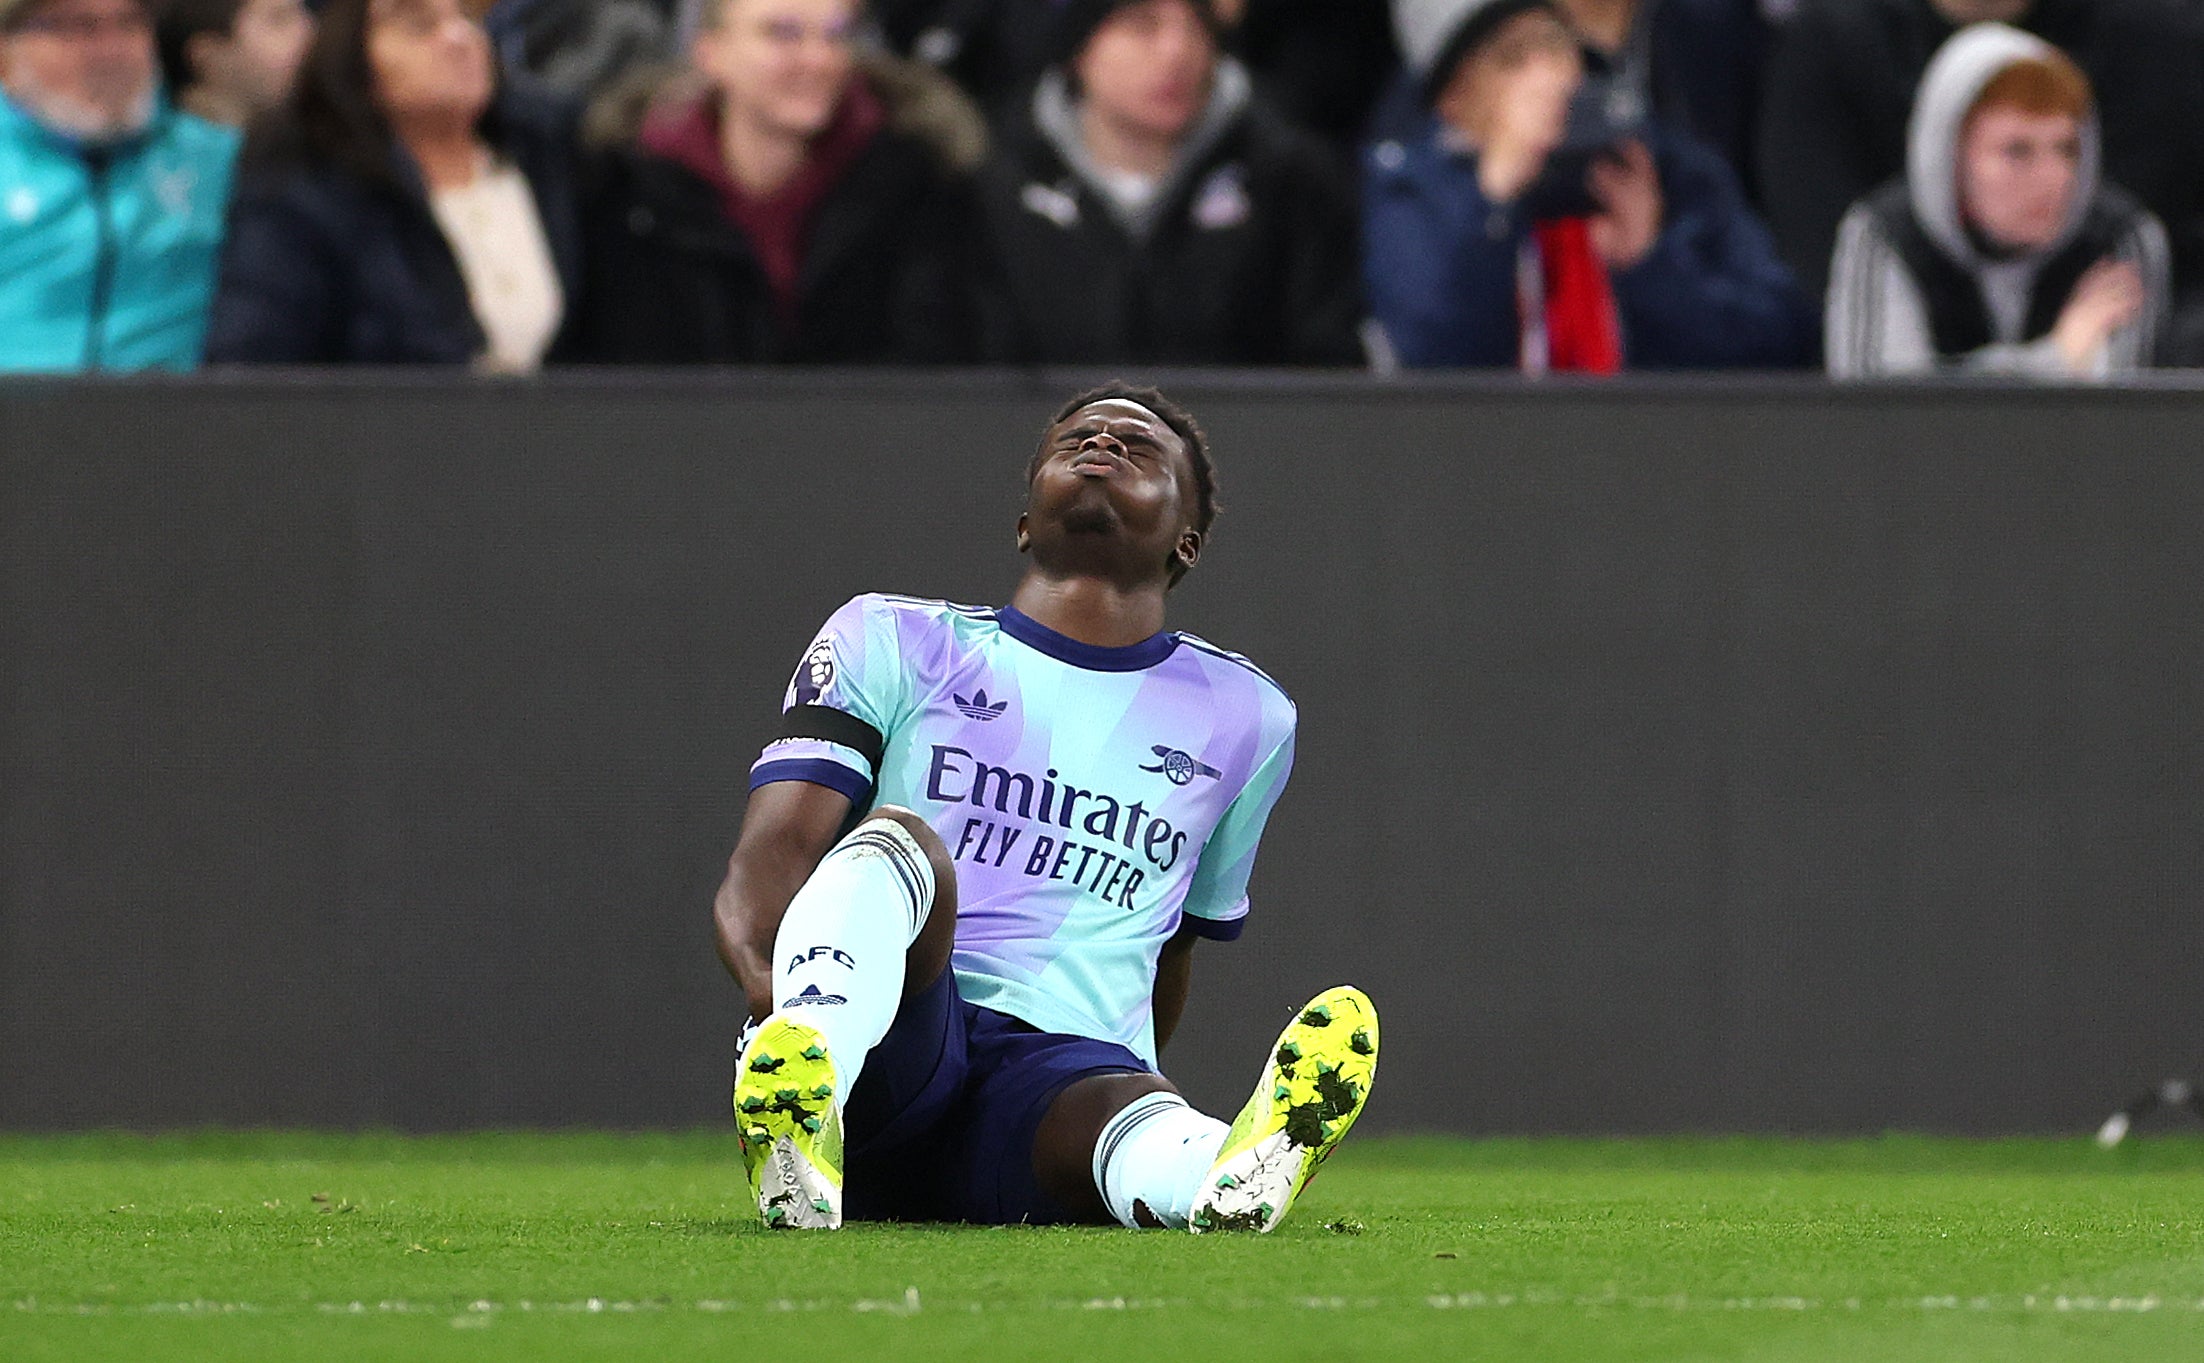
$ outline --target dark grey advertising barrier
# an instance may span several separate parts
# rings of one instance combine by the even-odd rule
[[[1374,1128],[1477,1132],[2083,1128],[2150,1081],[2204,1070],[2204,456],[2204,406],[2195,394],[1264,383],[1211,376],[1178,386],[1215,435],[1227,510],[1173,622],[1259,660],[1300,701],[1300,764],[1264,847],[1248,935],[1197,954],[1195,999],[1166,1067],[1212,1109],[1235,1106],[1292,1006],[1335,980],[1368,987],[1387,1021]],[[0,1127],[661,1125],[721,1121],[737,1002],[711,951],[709,905],[786,678],[820,621],[852,593],[878,589],[999,603],[1013,585],[1023,460],[1069,381],[798,376],[468,384],[402,378],[0,387]]]

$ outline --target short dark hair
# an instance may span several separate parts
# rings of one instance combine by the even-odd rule
[[[1194,529],[1206,536],[1220,512],[1218,478],[1205,433],[1195,416],[1157,390],[1116,380],[1073,396],[1048,422],[1041,445],[1027,465],[1026,480],[1029,488],[1049,450],[1047,433],[1085,408],[1106,401],[1126,401],[1140,406],[1161,419],[1183,442],[1197,493]],[[1185,572],[1184,566],[1174,566],[1171,579],[1174,585]]]
[[[178,96],[197,82],[197,74],[192,65],[189,50],[192,40],[204,34],[231,36],[246,0],[160,0],[155,9],[157,50],[165,82],[171,97]]]

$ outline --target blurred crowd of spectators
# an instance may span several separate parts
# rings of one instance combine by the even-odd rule
[[[1845,376],[1978,371],[2089,381],[2204,359],[2204,0],[872,0],[0,0],[0,371],[61,371],[231,364],[444,364],[525,373],[548,363],[1037,363],[1471,367],[1542,372],[1810,367]]]

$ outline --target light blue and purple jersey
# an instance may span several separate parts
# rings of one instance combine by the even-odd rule
[[[859,811],[888,803],[914,809],[941,835],[957,865],[959,910],[953,966],[962,996],[1046,1030],[1114,1041],[1155,1062],[1152,1001],[1160,949],[1187,918],[1208,938],[1236,938],[1248,911],[1247,887],[1260,836],[1293,764],[1296,709],[1278,685],[1244,659],[1184,633],[1161,633],[1139,644],[1108,649],[1075,641],[1015,611],[868,594],[838,609],[806,654],[784,698],[784,737],[768,746],[752,769],[751,788],[789,779],[813,782],[846,794]]]

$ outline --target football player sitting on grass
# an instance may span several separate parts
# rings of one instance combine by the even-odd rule
[[[1159,393],[1111,385],[1065,406],[1033,459],[1016,543],[1030,562],[1009,605],[994,610],[898,596],[862,595],[838,610],[806,653],[785,698],[781,735],[756,762],[744,827],[715,907],[720,955],[748,996],[753,1023],[739,1057],[733,1098],[742,1154],[766,1225],[833,1229],[845,1218],[1271,1230],[1362,1111],[1376,1067],[1379,1023],[1368,999],[1351,987],[1329,990],[1299,1012],[1267,1059],[1259,1085],[1232,1126],[1192,1109],[1156,1067],[1186,1002],[1194,943],[1239,935],[1259,836],[1292,766],[1296,710],[1279,686],[1245,659],[1163,626],[1167,593],[1196,564],[1216,513],[1214,469],[1198,424]]]

